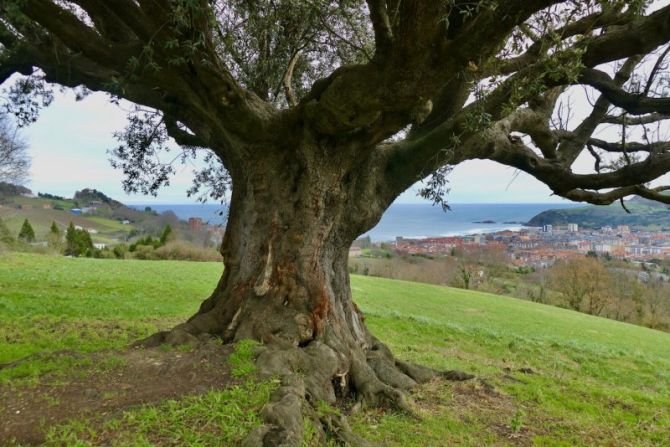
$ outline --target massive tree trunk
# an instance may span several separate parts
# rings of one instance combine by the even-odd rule
[[[409,409],[402,391],[432,376],[431,370],[396,361],[387,348],[371,335],[364,324],[364,316],[352,300],[347,265],[349,247],[355,238],[378,221],[385,207],[378,196],[367,195],[376,174],[364,165],[352,166],[350,150],[365,150],[353,147],[334,147],[300,141],[299,159],[281,146],[265,152],[273,154],[245,167],[240,175],[233,171],[234,188],[222,250],[225,266],[223,275],[214,292],[201,306],[198,312],[185,323],[149,339],[149,343],[181,343],[212,336],[220,337],[227,342],[251,338],[263,343],[257,362],[262,375],[282,377],[283,385],[274,398],[279,402],[266,408],[267,424],[258,436],[267,445],[279,445],[280,439],[292,446],[300,442],[306,402],[333,402],[339,397],[352,395],[363,404]],[[323,425],[332,427],[347,443],[355,443],[343,420],[333,415],[321,415]]]

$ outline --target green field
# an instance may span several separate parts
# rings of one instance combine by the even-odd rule
[[[364,311],[369,328],[401,358],[443,369],[458,369],[476,374],[479,379],[460,383],[437,380],[418,389],[413,397],[420,417],[369,409],[349,417],[355,431],[380,445],[402,446],[499,445],[526,445],[661,446],[670,444],[670,334],[521,300],[456,289],[368,277],[355,276],[351,278],[354,298]],[[135,339],[170,326],[191,314],[214,287],[222,268],[220,264],[161,261],[126,261],[64,258],[22,254],[0,254],[0,365],[31,354],[69,350],[75,353],[123,347]],[[254,425],[259,410],[268,394],[267,387],[245,383],[252,391],[213,392],[202,396],[131,410],[111,421],[124,445],[148,445],[129,441],[128,433],[143,432],[142,439],[160,443],[167,430],[188,431],[188,445],[212,445],[202,439],[212,439],[205,428],[191,432],[204,412],[210,411],[221,427],[238,424],[246,430]],[[0,387],[33,388],[57,375],[65,383],[69,369],[81,362],[81,356],[39,357],[12,368],[0,369]],[[98,440],[83,421],[74,422],[51,430],[50,445],[87,445]],[[228,442],[238,442],[245,430],[227,435]],[[227,406],[236,395],[241,400],[235,411]],[[236,416],[239,407],[246,410]]]

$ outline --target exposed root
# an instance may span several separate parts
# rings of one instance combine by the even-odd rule
[[[26,356],[10,362],[6,363],[0,363],[0,370],[5,369],[13,368],[21,365],[21,364],[35,360],[49,360],[63,356],[71,357],[76,358],[84,357],[84,355],[71,350],[65,349],[67,350],[63,350],[52,352],[40,352],[32,354]]]
[[[200,344],[203,340],[212,338],[203,334],[198,337],[186,331],[180,329],[177,327],[169,331],[162,331],[154,334],[144,339],[137,341],[130,346],[133,347],[137,347],[150,348],[159,346],[164,344],[175,345],[173,346],[189,344],[195,346]]]
[[[262,411],[264,424],[250,433],[243,445],[249,447],[284,446],[288,447],[301,446],[305,435],[306,422],[310,421],[316,432],[309,431],[313,442],[324,445],[329,438],[348,446],[368,446],[367,442],[353,433],[345,418],[334,406],[339,399],[348,398],[355,402],[350,410],[354,412],[361,408],[382,408],[399,411],[417,417],[412,401],[408,396],[409,390],[438,376],[451,380],[468,380],[475,376],[458,371],[440,372],[426,367],[396,360],[387,346],[372,337],[368,348],[337,337],[331,333],[319,340],[313,340],[303,345],[282,339],[260,346],[257,350],[256,362],[260,379],[280,379],[280,385]],[[208,322],[191,320],[169,331],[161,332],[139,342],[138,346],[154,346],[166,343],[173,344],[200,344],[212,338],[208,333],[198,332],[198,326],[209,328]]]
[[[475,376],[461,371],[455,370],[445,371],[440,375],[447,380],[454,381],[463,381],[470,380],[475,378]]]
[[[406,391],[438,373],[427,368],[395,361],[386,347],[380,344],[367,352],[360,348],[354,349],[346,355],[319,341],[315,341],[304,347],[273,345],[260,347],[257,362],[261,377],[281,377],[281,385],[263,411],[264,425],[250,434],[244,445],[249,447],[270,446],[299,446],[304,435],[304,417],[317,422],[318,437],[325,442],[326,435],[346,445],[367,446],[367,442],[353,433],[348,424],[345,417],[331,407],[341,397],[350,396],[358,403],[353,407],[382,407],[416,415]]]

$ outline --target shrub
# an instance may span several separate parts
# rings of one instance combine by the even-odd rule
[[[168,260],[175,260],[198,261],[204,262],[213,261],[221,261],[222,257],[218,251],[212,248],[203,248],[184,241],[172,241],[163,246],[158,248],[153,251],[152,256],[153,259]]]
[[[127,256],[128,250],[128,246],[124,244],[121,244],[114,246],[113,251],[114,256],[119,259],[125,259]]]

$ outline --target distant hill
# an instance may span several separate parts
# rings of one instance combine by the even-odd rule
[[[36,196],[27,188],[6,183],[0,183],[0,218],[11,234],[16,236],[24,220],[28,219],[36,233],[38,242],[44,240],[53,221],[64,231],[70,222],[89,231],[95,243],[114,244],[145,234],[158,234],[166,224],[178,225],[176,219],[133,209],[95,189],[86,188],[76,192],[72,199],[41,192]]]
[[[0,220],[15,238],[24,220],[28,219],[34,229],[38,242],[45,241],[51,225],[54,221],[61,230],[65,230],[70,223],[88,230],[94,243],[113,245],[134,240],[148,235],[159,236],[166,225],[170,225],[176,238],[202,246],[210,235],[207,231],[192,230],[185,221],[181,221],[172,211],[159,213],[151,209],[141,210],[129,207],[120,202],[93,188],[86,188],[76,191],[72,199],[40,191],[36,196],[28,189],[20,186],[0,183]]]
[[[73,199],[84,206],[91,205],[102,205],[102,204],[110,206],[112,208],[120,208],[126,206],[122,203],[112,199],[101,192],[95,189],[86,188],[75,192]]]
[[[0,182],[0,197],[4,196],[7,197],[11,196],[28,195],[32,195],[32,191],[25,187],[18,185],[11,184],[6,182]]]
[[[572,222],[586,228],[599,228],[605,226],[627,225],[640,228],[657,230],[670,229],[670,205],[663,204],[639,197],[636,197],[626,202],[626,207],[632,212],[628,215],[618,202],[605,206],[599,206],[591,205],[582,207],[565,209],[553,209],[542,212],[532,218],[526,225],[532,226],[555,225],[566,225]]]

